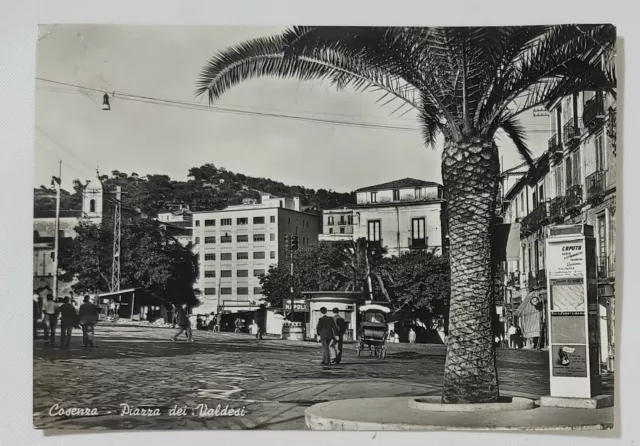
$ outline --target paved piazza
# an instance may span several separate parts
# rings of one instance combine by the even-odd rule
[[[183,338],[175,344],[170,338],[176,330],[161,328],[99,325],[96,329],[95,347],[91,350],[82,348],[81,331],[75,329],[70,350],[48,349],[40,339],[34,342],[34,426],[47,429],[145,429],[304,429],[304,410],[315,403],[340,399],[439,394],[443,371],[445,350],[443,346],[416,344],[389,344],[387,359],[355,356],[355,344],[346,344],[342,365],[324,369],[320,364],[322,352],[319,344],[268,339],[259,341],[248,335],[194,331],[194,343],[188,345]],[[498,359],[501,392],[533,397],[548,394],[548,361],[546,352],[500,349]],[[613,392],[613,376],[605,376],[605,391]],[[64,415],[60,410],[85,409],[87,413]],[[169,411],[186,408],[183,413]]]

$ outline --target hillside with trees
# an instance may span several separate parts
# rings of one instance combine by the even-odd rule
[[[355,204],[355,195],[351,193],[341,193],[323,189],[314,190],[301,186],[289,186],[271,179],[252,177],[230,171],[212,164],[207,164],[189,169],[187,181],[176,181],[165,175],[151,175],[141,176],[134,172],[129,174],[116,170],[100,178],[106,191],[115,191],[115,186],[121,186],[123,193],[123,204],[132,208],[137,208],[151,216],[156,216],[158,212],[175,203],[187,204],[192,211],[215,210],[229,205],[240,204],[244,198],[258,199],[260,193],[267,193],[281,197],[300,197],[302,206],[310,206],[322,209],[327,209]],[[61,210],[81,209],[84,180],[75,179],[73,191],[62,191]],[[34,208],[36,212],[55,209],[55,191],[53,187],[42,186],[34,190]]]

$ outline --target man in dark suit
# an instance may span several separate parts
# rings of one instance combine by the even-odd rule
[[[333,311],[334,315],[333,316],[337,329],[337,333],[338,337],[337,346],[338,350],[337,355],[335,362],[337,365],[341,362],[343,347],[344,334],[345,334],[347,328],[345,319],[341,316],[340,316],[338,308],[334,308]]]
[[[327,310],[324,306],[320,309],[322,316],[319,320],[316,329],[322,344],[323,350],[323,357],[322,364],[327,366],[331,365],[331,361],[329,349],[330,343],[335,340],[336,340],[338,331],[334,319],[326,314]]]

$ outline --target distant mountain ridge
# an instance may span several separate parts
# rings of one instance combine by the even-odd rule
[[[123,205],[138,209],[151,216],[155,216],[161,211],[176,203],[187,204],[192,211],[217,210],[229,205],[240,204],[244,198],[259,199],[260,193],[267,193],[275,196],[291,198],[300,196],[301,206],[328,209],[355,204],[355,193],[341,193],[323,189],[316,190],[300,186],[288,186],[281,182],[265,178],[253,177],[219,168],[212,164],[206,164],[199,167],[189,168],[188,181],[176,181],[165,175],[153,175],[139,176],[136,172],[129,174],[115,170],[101,178],[105,192],[113,192],[117,186],[121,186],[123,194]],[[55,209],[55,188],[42,186],[34,190],[34,212],[36,216],[46,214]],[[82,190],[84,183],[76,178],[73,192],[61,191],[61,210],[80,210],[82,206]],[[105,198],[110,198],[109,193]]]

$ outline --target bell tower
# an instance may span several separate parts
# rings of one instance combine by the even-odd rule
[[[83,194],[83,218],[95,220],[97,224],[101,222],[103,214],[103,187],[101,182],[97,176],[96,178],[92,180],[85,186]]]

